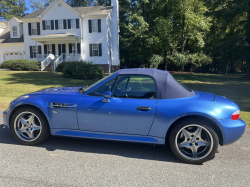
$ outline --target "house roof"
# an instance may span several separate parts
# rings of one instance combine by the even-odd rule
[[[63,34],[54,34],[42,36],[34,37],[30,39],[37,41],[38,42],[45,42],[54,40],[58,41],[59,40],[68,40],[79,39],[79,37],[73,34],[65,33],[61,33]]]
[[[6,28],[4,30],[0,35],[0,44],[3,43],[15,43],[24,42],[23,34],[20,38],[10,38],[10,26],[8,23],[7,25],[8,21],[6,24]]]
[[[113,7],[114,6],[91,6],[87,7],[71,7],[83,15],[106,15],[110,13],[112,11]],[[41,14],[45,9],[41,9],[37,10],[21,18],[21,19],[34,18],[35,18]]]
[[[9,21],[0,21],[0,27],[1,27],[5,28],[8,22]]]

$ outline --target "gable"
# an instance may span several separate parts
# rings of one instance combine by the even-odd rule
[[[42,19],[54,19],[71,18],[75,18],[80,16],[80,13],[78,12],[74,9],[64,2],[60,0],[56,0],[58,1],[53,2],[48,8],[44,10],[41,14]]]

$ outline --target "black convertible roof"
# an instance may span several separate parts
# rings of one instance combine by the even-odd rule
[[[196,92],[192,90],[190,91],[178,83],[172,76],[168,71],[165,71],[152,68],[140,68],[136,69],[125,69],[119,70],[117,71],[119,75],[135,74],[140,75],[146,75],[151,76],[155,80],[157,87],[157,99],[171,99],[189,97],[193,96],[197,93]]]

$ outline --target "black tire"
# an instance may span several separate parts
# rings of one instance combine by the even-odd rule
[[[213,127],[206,121],[201,119],[189,118],[190,119],[180,121],[179,123],[175,124],[175,125],[171,130],[169,136],[169,143],[172,150],[175,155],[181,160],[187,163],[196,164],[201,164],[214,158],[218,148],[219,140],[217,135],[213,129]],[[210,142],[210,146],[205,146],[200,144],[199,142],[200,140],[202,144],[204,140],[204,139],[201,138],[197,140],[196,136],[194,136],[195,131],[197,130],[198,132],[198,128],[202,129],[200,137],[203,136],[207,136],[208,138],[207,142],[211,141]],[[185,136],[184,132],[184,130],[192,136],[189,140],[189,138],[186,138],[190,136]],[[199,154],[196,154],[197,158],[194,156],[194,152],[195,152],[193,148],[195,148],[196,152],[198,153],[200,149],[200,157],[199,159]],[[180,139],[184,140],[178,143],[178,140],[182,140]],[[182,143],[183,147],[177,145],[181,145]],[[188,129],[192,129],[191,130],[187,130]],[[192,131],[194,128],[193,133]]]
[[[10,126],[12,134],[16,140],[22,144],[31,146],[39,144],[46,140],[51,134],[50,131],[49,125],[47,120],[43,113],[39,110],[33,107],[23,106],[25,107],[20,108],[16,111],[15,111],[10,120]],[[15,128],[15,121],[17,124],[17,122],[19,118],[20,120],[19,115],[23,114],[24,116],[26,112],[27,113],[26,115],[27,117],[30,113],[34,114],[34,115],[39,122],[40,123],[39,126],[41,126],[39,133],[35,132],[38,134],[36,138],[33,139],[35,140],[26,140],[18,133],[17,126]],[[19,124],[21,124],[20,121]],[[31,129],[32,131],[32,126]],[[32,134],[34,134],[33,132]]]

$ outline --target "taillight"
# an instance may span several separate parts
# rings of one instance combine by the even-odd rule
[[[234,120],[238,120],[240,115],[240,110],[237,110],[237,111],[233,113],[231,119]]]

